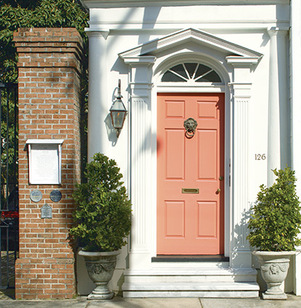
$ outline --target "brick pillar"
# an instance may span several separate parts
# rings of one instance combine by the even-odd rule
[[[80,181],[79,91],[80,85],[79,77],[81,52],[81,38],[78,32],[72,28],[35,28],[31,29],[21,29],[13,35],[19,58],[18,66],[19,72],[19,215],[20,219],[19,228],[20,239],[19,250],[19,257],[16,262],[16,299],[37,299],[72,298],[75,293],[74,253],[68,241],[68,230],[72,223],[72,213],[74,206],[72,195],[75,183]],[[28,139],[64,139],[62,146],[62,165],[61,169],[62,181],[60,185],[30,185],[28,173],[28,155],[25,144]],[[42,219],[40,209],[46,203],[52,207],[52,219]],[[35,189],[41,190],[43,196],[41,202],[33,202],[30,198],[30,192]],[[51,201],[50,192],[55,189],[62,193],[62,199],[58,202]]]

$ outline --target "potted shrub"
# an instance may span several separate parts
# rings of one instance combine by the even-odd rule
[[[93,160],[87,164],[85,175],[87,179],[87,183],[78,184],[73,195],[77,205],[77,207],[74,212],[74,218],[75,224],[70,230],[70,236],[78,242],[79,247],[81,247],[79,254],[84,257],[89,277],[95,282],[96,287],[88,297],[88,299],[112,299],[113,293],[108,289],[107,285],[112,277],[116,264],[116,257],[119,253],[118,250],[127,243],[125,239],[129,234],[131,226],[131,204],[126,193],[126,189],[123,184],[122,180],[122,175],[114,160],[110,159],[101,153],[98,153],[93,156]]]
[[[264,299],[287,299],[286,294],[281,290],[280,286],[286,277],[289,266],[290,256],[294,254],[295,246],[299,245],[301,241],[298,237],[301,225],[300,203],[296,192],[296,188],[295,184],[296,180],[294,171],[287,167],[283,170],[272,170],[276,176],[275,182],[272,186],[268,187],[261,185],[253,211],[250,219],[248,225],[250,232],[247,238],[252,246],[257,250],[252,253],[257,256],[260,263],[261,273],[263,278],[267,284],[267,289],[263,296]]]

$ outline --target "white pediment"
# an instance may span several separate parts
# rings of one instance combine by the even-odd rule
[[[120,57],[124,59],[129,58],[134,58],[144,56],[155,56],[160,52],[164,50],[170,49],[176,46],[190,42],[195,42],[201,45],[214,49],[218,50],[224,53],[226,57],[233,58],[248,59],[257,62],[262,56],[262,54],[245,47],[239,45],[220,38],[209,33],[196,29],[192,28],[188,28],[168,35],[164,37],[154,40],[147,42],[136,47],[126,51],[119,54]]]

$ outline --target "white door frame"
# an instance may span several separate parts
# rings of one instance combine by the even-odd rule
[[[203,54],[189,53],[178,54],[180,55],[174,55],[170,58],[162,63],[155,65],[153,82],[154,86],[152,93],[152,104],[153,108],[152,115],[152,135],[157,137],[157,97],[158,93],[225,93],[225,109],[224,130],[225,134],[224,145],[224,193],[224,255],[229,257],[230,231],[230,214],[231,210],[230,205],[231,194],[229,182],[228,180],[230,175],[229,162],[231,156],[230,151],[231,147],[230,120],[230,93],[229,89],[226,85],[230,82],[227,72],[224,68],[216,64],[214,60]],[[161,82],[162,76],[167,69],[173,66],[184,62],[197,63],[203,64],[215,70],[223,80],[222,84],[201,83]],[[155,170],[157,170],[156,158],[152,165],[156,166]],[[156,195],[155,190],[154,193]]]
[[[168,36],[160,39],[155,43],[153,41],[123,53],[119,55],[129,67],[131,139],[131,197],[133,205],[133,225],[131,235],[131,247],[129,261],[129,270],[152,268],[151,258],[156,256],[156,215],[157,199],[156,195],[157,167],[156,161],[157,149],[156,145],[157,115],[157,93],[168,92],[225,92],[225,214],[225,255],[230,256],[230,267],[251,267],[251,255],[246,238],[247,227],[242,215],[249,209],[248,194],[248,108],[251,98],[251,70],[258,62],[262,55],[240,46],[235,45],[198,30],[188,29]],[[176,90],[172,85],[166,86],[159,82],[162,72],[176,62],[186,60],[208,64],[220,74],[225,83],[224,87],[215,87],[190,85],[182,87],[178,85]],[[236,51],[233,56],[228,56],[230,48]],[[200,39],[196,47],[195,37]],[[212,44],[212,52],[208,48],[208,44]],[[206,48],[201,48],[206,40]],[[174,42],[178,43],[175,49]],[[231,161],[234,156],[236,161]]]

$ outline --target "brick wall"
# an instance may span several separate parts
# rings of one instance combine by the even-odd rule
[[[75,292],[74,253],[68,242],[68,230],[72,222],[72,211],[74,207],[72,196],[75,183],[80,181],[80,149],[79,116],[79,80],[81,49],[81,37],[75,29],[69,28],[36,28],[31,29],[21,29],[13,35],[19,58],[18,66],[19,74],[19,218],[20,235],[19,256],[16,262],[16,299],[25,299],[73,298]],[[60,185],[30,185],[28,178],[28,154],[25,145],[27,139],[64,139],[62,146],[62,181]],[[53,219],[42,219],[40,209],[46,203],[53,208]],[[36,203],[31,201],[30,192],[36,188],[43,193],[42,201]],[[60,190],[63,198],[58,202],[51,201],[50,192],[55,189]]]

